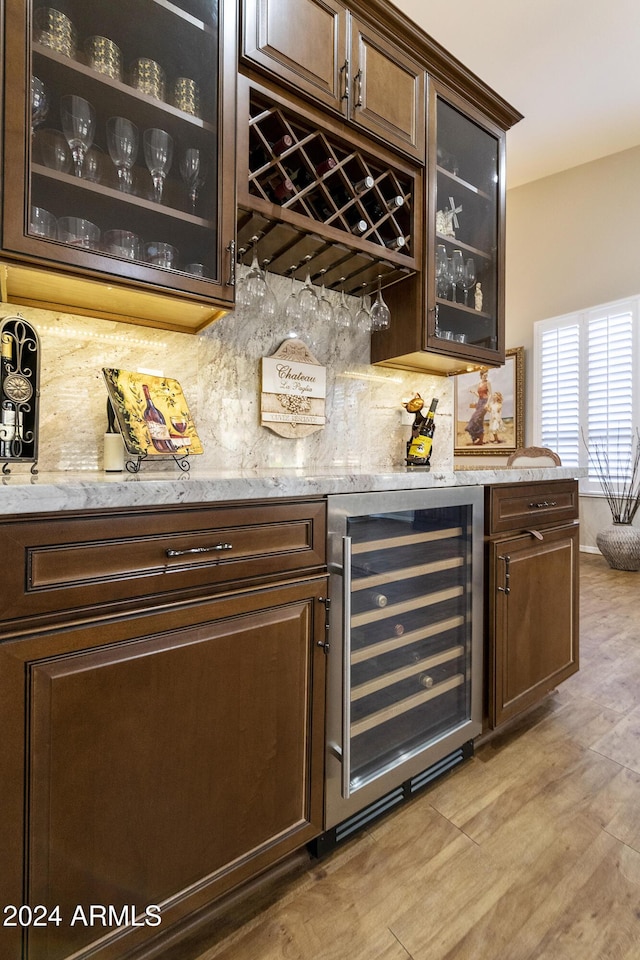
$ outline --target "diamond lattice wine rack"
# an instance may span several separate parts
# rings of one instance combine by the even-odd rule
[[[357,137],[342,138],[338,132],[319,125],[314,116],[248,84],[240,89],[249,118],[244,141],[239,144],[240,156],[246,159],[246,178],[240,168],[238,198],[238,247],[250,260],[252,239],[260,236],[260,261],[267,262],[269,271],[284,275],[303,263],[310,268],[311,279],[353,294],[374,290],[380,276],[384,287],[417,273],[421,253],[415,214],[421,199],[421,172],[399,160],[392,162],[385,151],[364,150]]]

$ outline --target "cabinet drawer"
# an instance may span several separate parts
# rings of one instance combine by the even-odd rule
[[[576,480],[557,480],[492,486],[487,489],[486,517],[487,533],[491,535],[533,526],[540,526],[577,519],[579,514],[578,493],[578,485]]]
[[[7,622],[65,611],[78,611],[180,591],[205,591],[227,589],[306,570],[316,570],[325,563],[325,503],[321,500],[153,510],[121,511],[20,520],[0,524],[0,550],[5,561],[0,617]]]

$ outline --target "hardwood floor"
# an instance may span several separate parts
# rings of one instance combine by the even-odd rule
[[[262,890],[253,900],[228,908],[199,960],[486,960],[604,960],[638,960],[640,951],[640,574],[611,571],[600,556],[581,556],[581,670],[515,727],[480,746],[472,760],[321,862],[301,863],[296,872]]]

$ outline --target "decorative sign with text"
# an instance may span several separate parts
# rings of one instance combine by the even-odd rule
[[[326,368],[320,364],[303,341],[293,338],[284,341],[273,355],[262,359],[261,423],[283,437],[299,439],[323,428],[325,424]]]

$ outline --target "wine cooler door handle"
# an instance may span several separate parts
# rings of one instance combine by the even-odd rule
[[[342,680],[343,697],[342,706],[342,795],[344,799],[348,799],[350,795],[350,768],[351,686],[351,576],[352,538],[345,535],[342,539],[343,588],[342,621],[343,647]]]
[[[532,528],[524,531],[540,541],[544,540],[543,534],[539,531]]]
[[[201,554],[213,552],[227,551],[233,549],[233,545],[229,543],[220,543],[210,546],[193,548],[181,550],[167,549],[166,552],[166,557],[177,557],[195,554]]]

